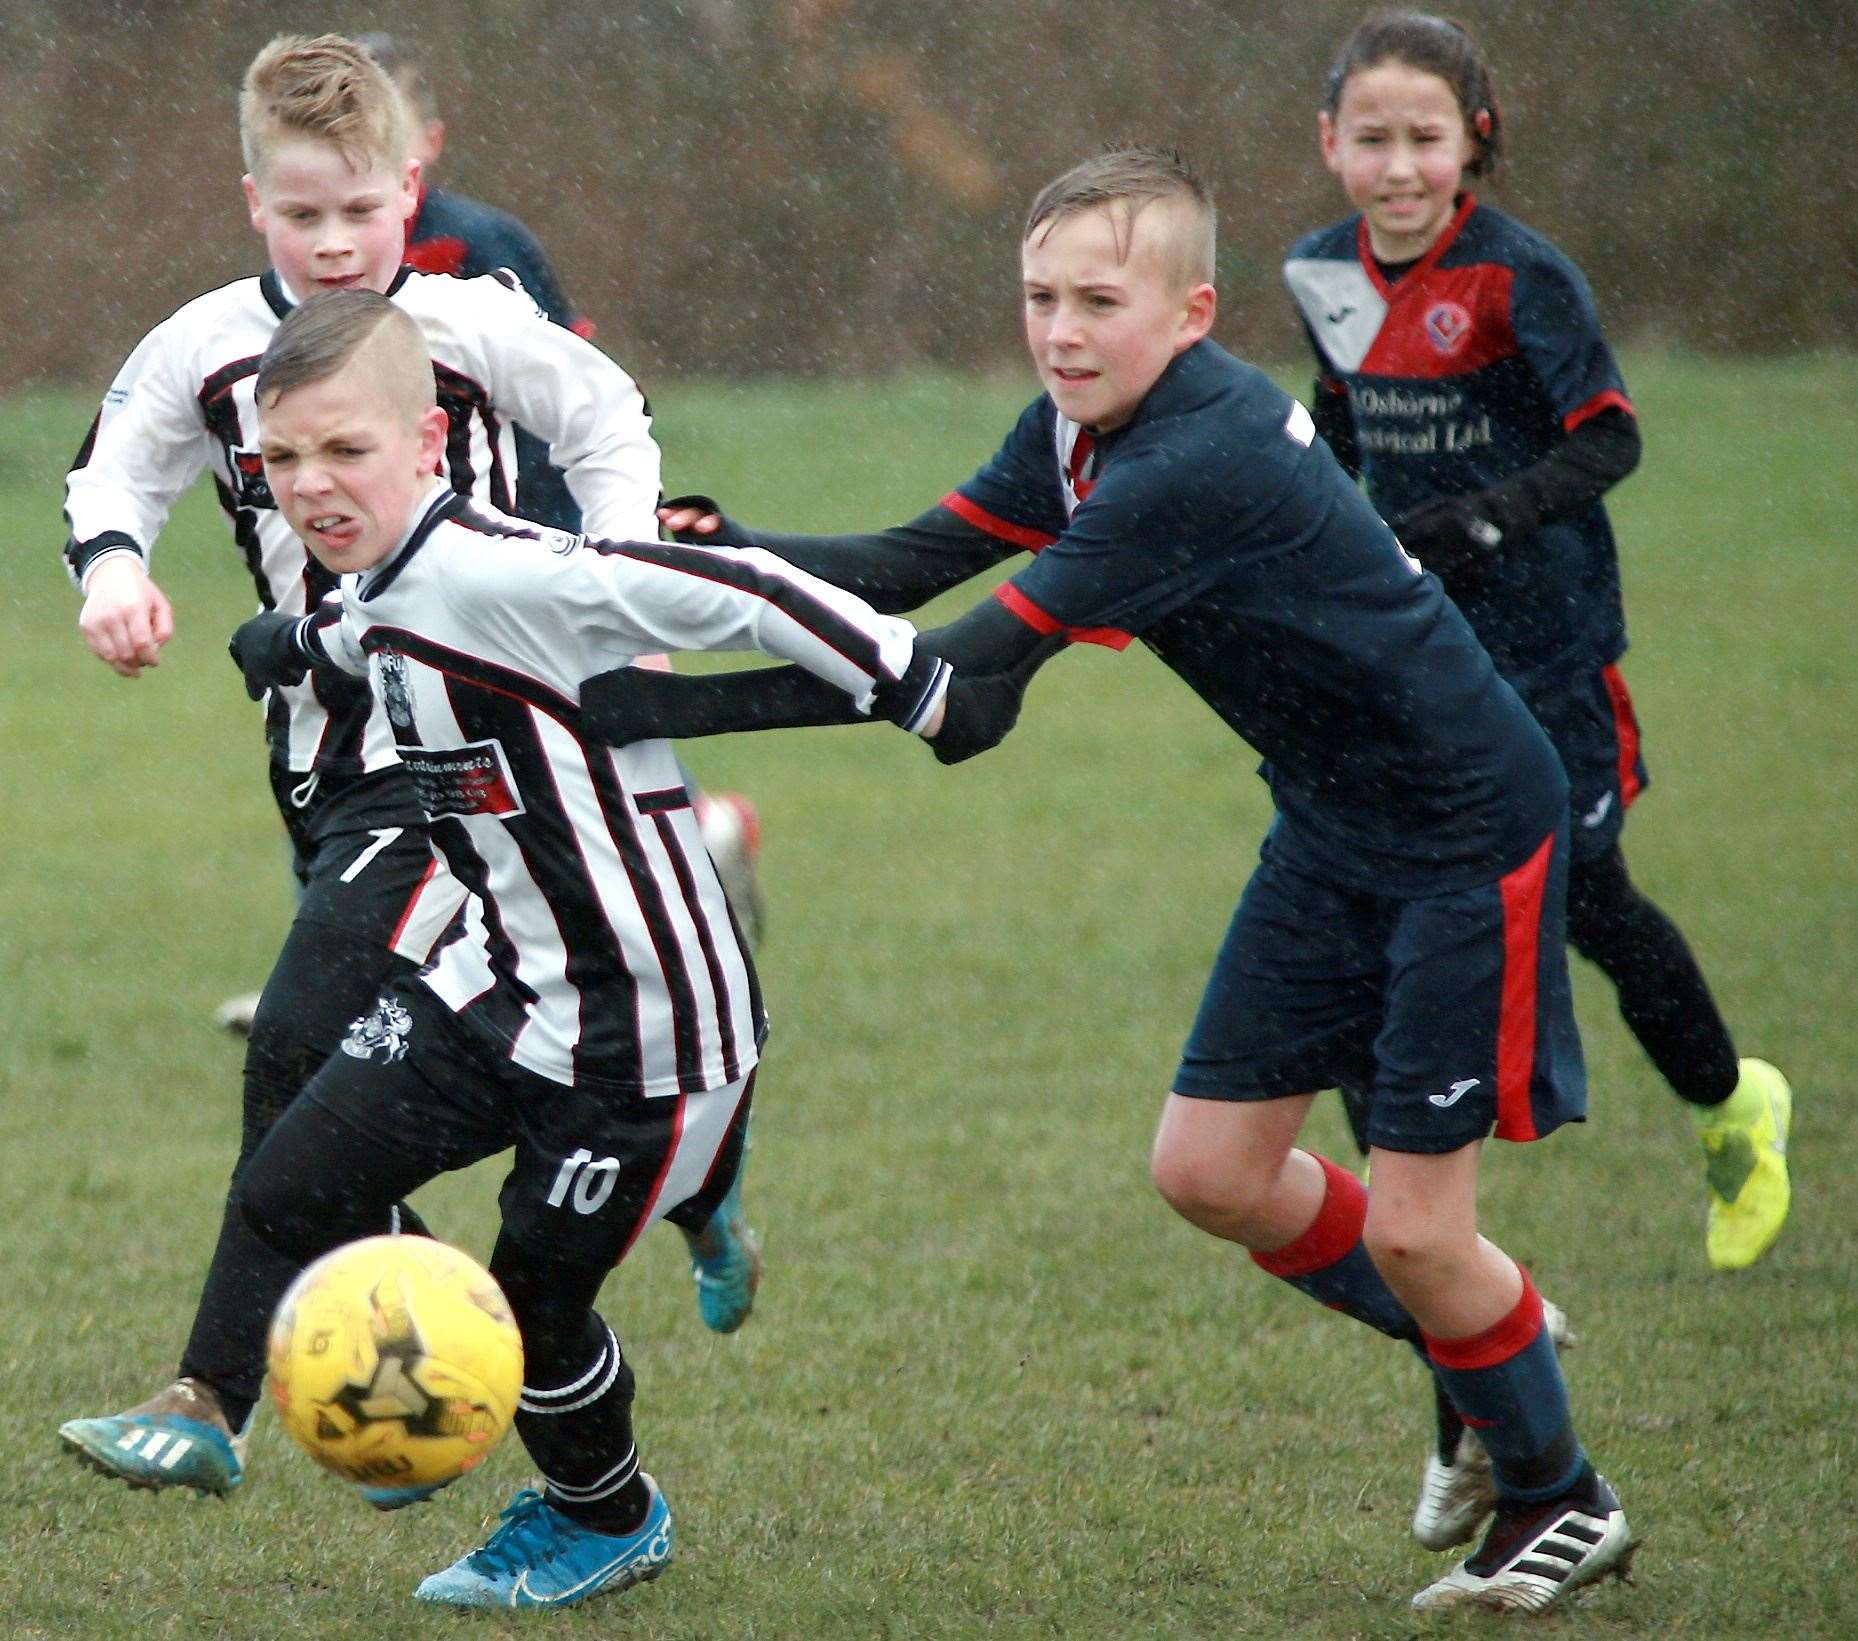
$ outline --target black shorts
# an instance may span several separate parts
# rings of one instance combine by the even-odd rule
[[[1525,702],[1547,733],[1564,765],[1570,784],[1570,842],[1573,860],[1584,863],[1606,855],[1618,844],[1628,809],[1650,780],[1642,754],[1639,724],[1622,674],[1615,664],[1524,694]]]
[[[1368,1138],[1373,1145],[1404,1152],[1445,1153],[1487,1136],[1529,1141],[1585,1114],[1585,1079],[1565,956],[1567,839],[1564,827],[1544,840],[1531,859],[1497,881],[1448,894],[1412,899],[1381,897],[1342,888],[1265,858],[1247,885],[1214,966],[1172,1088],[1181,1096],[1260,1101],[1345,1085],[1371,1092]]]
[[[426,1164],[428,1176],[465,1167],[513,1146],[515,1155],[499,1196],[504,1227],[518,1242],[575,1263],[617,1263],[651,1224],[685,1201],[712,1212],[735,1175],[749,1108],[753,1076],[700,1093],[644,1097],[574,1089],[519,1068],[461,1021],[415,976],[394,982],[372,1013],[357,1021],[302,1095],[342,1120],[365,1143]]]
[[[309,777],[272,762],[270,783],[292,847],[292,868],[301,889],[297,919],[335,927],[369,946],[378,946],[417,965],[425,962],[462,904],[463,892],[437,861],[429,845],[426,817],[415,802],[411,780],[398,765],[364,775]]]

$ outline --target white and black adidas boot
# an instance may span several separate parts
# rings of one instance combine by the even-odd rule
[[[1574,1492],[1546,1502],[1500,1502],[1480,1550],[1412,1598],[1415,1609],[1434,1611],[1460,1607],[1480,1607],[1522,1615],[1538,1614],[1560,1604],[1576,1590],[1609,1574],[1625,1578],[1635,1549],[1623,1510],[1608,1484],[1589,1469]]]
[[[1428,1550],[1443,1551],[1471,1541],[1497,1506],[1497,1492],[1491,1461],[1480,1440],[1459,1419],[1435,1381],[1441,1434],[1439,1444],[1427,1458],[1411,1526],[1414,1536]],[[1559,1353],[1579,1343],[1563,1310],[1548,1300],[1543,1300],[1544,1324]],[[1447,1439],[1450,1428],[1455,1427],[1455,1440]]]

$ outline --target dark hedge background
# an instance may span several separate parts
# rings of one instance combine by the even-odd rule
[[[0,391],[41,379],[98,384],[145,329],[194,293],[261,265],[237,190],[236,84],[248,58],[275,31],[393,27],[423,44],[453,131],[441,178],[515,211],[538,232],[607,346],[639,374],[876,372],[916,364],[986,368],[1017,360],[1015,242],[1023,205],[1048,176],[1105,141],[1131,136],[1185,144],[1214,181],[1222,210],[1220,339],[1240,351],[1281,360],[1301,353],[1274,270],[1287,242],[1346,209],[1314,149],[1314,113],[1326,60],[1363,9],[1357,4],[1135,3],[1125,0],[630,0],[504,0],[394,8],[214,0],[132,5],[106,0],[0,0],[0,264],[12,288],[0,351]],[[1751,5],[1715,0],[1458,5],[1493,57],[1510,130],[1511,168],[1490,197],[1550,233],[1590,274],[1615,341],[1669,341],[1733,353],[1848,345],[1858,323],[1858,215],[1851,156],[1858,125],[1858,9],[1847,0]]]

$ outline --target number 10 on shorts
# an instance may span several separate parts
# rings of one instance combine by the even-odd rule
[[[616,1185],[619,1161],[611,1155],[594,1161],[591,1151],[583,1148],[577,1150],[563,1159],[547,1199],[547,1206],[558,1207],[568,1201],[572,1188],[572,1208],[585,1216],[595,1213],[608,1201]]]

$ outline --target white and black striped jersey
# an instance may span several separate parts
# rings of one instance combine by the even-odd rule
[[[430,824],[433,845],[471,895],[463,930],[427,968],[426,984],[521,1066],[562,1084],[653,1096],[700,1091],[739,1079],[755,1064],[765,1023],[753,970],[702,841],[672,748],[659,739],[616,748],[581,738],[579,697],[583,679],[656,651],[757,649],[798,662],[868,707],[874,688],[900,679],[914,655],[914,628],[760,550],[592,540],[497,515],[441,486],[427,499],[405,544],[370,571],[341,578],[340,596],[313,616],[311,642],[347,673],[370,676]]]
[[[335,583],[306,551],[274,504],[260,460],[253,386],[262,352],[293,302],[274,270],[199,296],[154,329],[133,352],[111,386],[67,480],[68,561],[80,585],[91,566],[110,551],[132,551],[146,561],[175,501],[207,467],[264,609],[309,611]],[[656,537],[661,462],[644,400],[632,379],[594,346],[548,320],[520,287],[492,275],[467,280],[402,270],[387,294],[418,321],[432,354],[440,404],[451,420],[445,470],[452,487],[508,508],[516,469],[512,421],[548,442],[591,531],[614,537]],[[388,725],[364,688],[337,677],[312,677],[302,685],[270,691],[265,720],[273,757],[295,771],[355,773],[391,766],[395,755]]]

